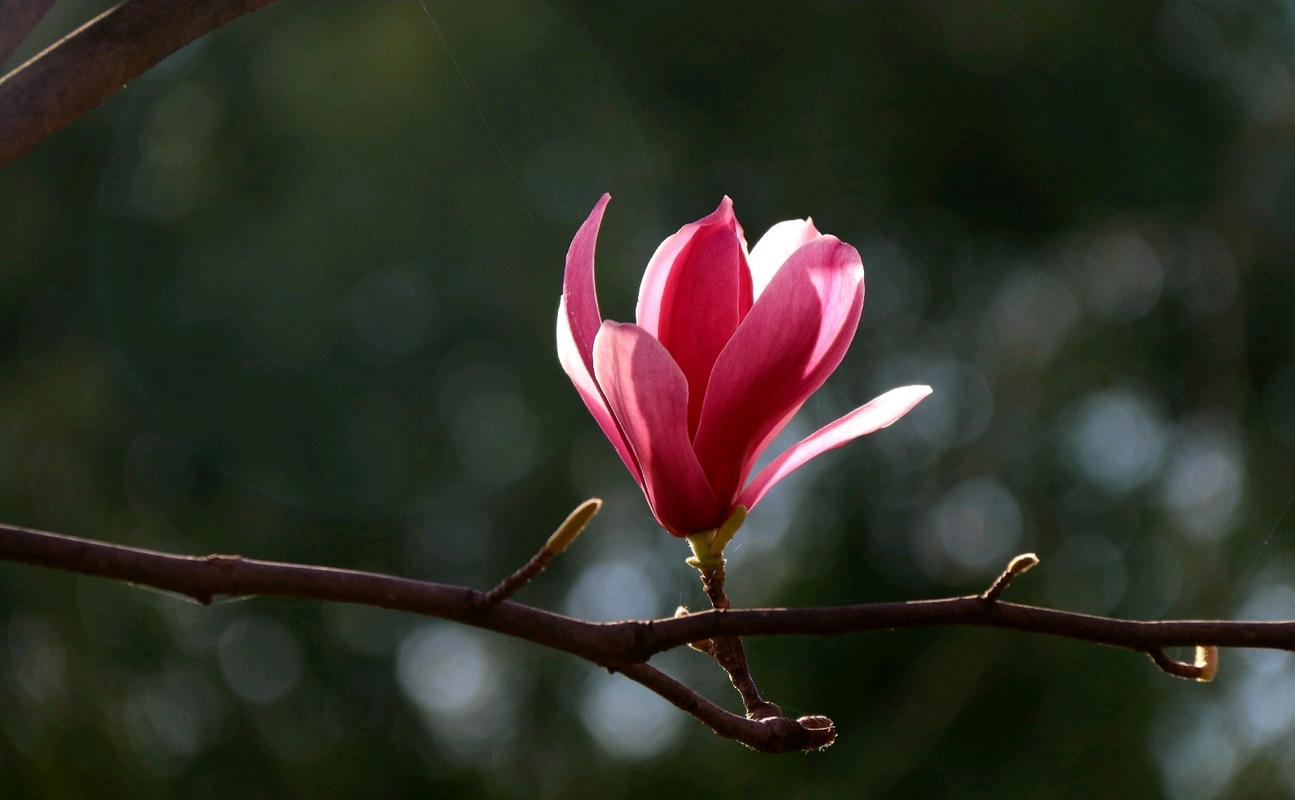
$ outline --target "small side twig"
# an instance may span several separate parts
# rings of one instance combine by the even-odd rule
[[[493,606],[508,598],[542,572],[554,556],[565,551],[575,539],[579,536],[602,507],[602,499],[592,498],[585,501],[573,510],[529,561],[517,570],[502,580],[492,589],[482,596],[482,605]]]
[[[1195,659],[1193,663],[1176,660],[1167,655],[1163,649],[1155,648],[1148,650],[1148,655],[1158,668],[1172,676],[1203,683],[1212,681],[1217,675],[1219,664],[1218,647],[1211,645],[1197,645],[1195,653]]]
[[[1011,584],[1016,577],[1028,571],[1039,564],[1040,560],[1035,553],[1024,553],[1013,558],[1004,570],[986,590],[980,595],[981,599],[987,602],[995,602]]]

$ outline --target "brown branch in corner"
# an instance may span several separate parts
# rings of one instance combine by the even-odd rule
[[[0,65],[4,64],[45,15],[53,4],[53,0],[0,0]]]
[[[157,63],[194,40],[270,3],[275,0],[130,0],[94,18],[0,80],[0,170],[73,121],[93,109]]]
[[[982,599],[980,595],[931,600],[802,609],[711,610],[668,619],[598,623],[579,620],[508,601],[485,607],[482,593],[469,588],[353,570],[255,560],[223,555],[189,557],[133,548],[9,526],[0,526],[0,560],[132,582],[187,595],[206,603],[218,596],[279,596],[368,605],[453,620],[571,653],[632,678],[707,724],[720,735],[769,753],[822,746],[819,718],[752,720],[730,714],[645,662],[654,654],[690,643],[726,636],[829,636],[901,628],[952,626],[992,627],[1108,645],[1152,655],[1160,664],[1165,648],[1180,646],[1212,647],[1248,647],[1295,651],[1295,621],[1132,621]],[[1218,657],[1203,659],[1199,669],[1213,669]]]

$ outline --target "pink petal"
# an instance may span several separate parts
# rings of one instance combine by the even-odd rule
[[[563,300],[572,340],[586,368],[592,372],[592,346],[602,321],[598,306],[594,274],[594,259],[597,236],[610,195],[605,193],[599,200],[572,240],[567,256],[563,285]]]
[[[744,241],[742,230],[733,212],[731,199],[725,195],[715,211],[699,220],[684,226],[660,244],[650,260],[641,283],[636,312],[636,323],[654,336],[659,336],[659,326],[663,315],[662,306],[667,303],[669,294],[668,288],[674,268],[680,254],[689,244],[699,229],[714,225],[726,226],[735,231],[739,241]],[[751,301],[748,289],[744,306],[740,309],[743,316],[749,310]]]
[[[757,475],[741,494],[738,503],[750,510],[756,506],[770,489],[784,478],[821,454],[840,447],[857,438],[889,426],[901,418],[932,392],[929,386],[915,385],[893,389],[820,429],[786,450]]]
[[[803,220],[796,219],[783,221],[774,225],[764,234],[751,251],[748,259],[752,278],[754,297],[758,298],[779,269],[796,250],[821,235],[814,225],[812,219],[807,218]]]
[[[641,486],[643,482],[640,469],[590,370],[586,365],[573,337],[564,297],[560,300],[557,323],[557,347],[559,360],[564,370],[569,376],[584,404],[635,480]]]
[[[855,332],[863,305],[863,267],[856,249],[831,236],[823,236],[799,248],[779,270],[715,363],[693,445],[717,498],[733,501],[761,450],[802,403],[816,391],[841,361]]]
[[[642,469],[644,490],[657,521],[678,537],[713,528],[722,521],[722,514],[690,443],[687,426],[688,390],[686,378],[663,345],[638,325],[604,322],[594,345],[594,374]]]
[[[690,435],[696,431],[709,378],[716,359],[733,334],[751,304],[751,281],[743,247],[736,230],[730,203],[726,197],[719,209],[701,222],[686,226],[664,243],[648,268],[639,302],[640,325],[664,345],[687,378],[689,391],[688,428]],[[660,296],[651,295],[660,286]]]
[[[641,473],[631,451],[594,379],[592,368],[592,346],[602,321],[597,300],[594,273],[594,258],[597,235],[610,195],[604,194],[574,237],[568,251],[557,321],[557,347],[559,360],[591,414],[636,481],[642,483]]]

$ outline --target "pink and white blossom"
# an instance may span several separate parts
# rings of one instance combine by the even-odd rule
[[[593,279],[595,242],[610,195],[603,195],[569,246],[557,324],[558,358],[593,417],[643,491],[657,521],[678,537],[718,528],[739,506],[752,510],[775,484],[817,456],[896,422],[932,391],[928,386],[915,385],[892,389],[791,446],[751,479],[756,460],[799,409],[839,365],[856,331],[864,300],[864,270],[857,250],[833,236],[820,233],[809,218],[776,223],[750,251],[727,196],[713,213],[684,227],[661,243],[648,264],[640,289],[635,324],[602,320]]]

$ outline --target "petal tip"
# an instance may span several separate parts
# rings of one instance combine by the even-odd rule
[[[731,224],[735,223],[736,219],[732,198],[725,193],[712,216],[717,217],[719,221],[725,222]]]
[[[930,385],[917,384],[898,387],[882,394],[878,399],[893,399],[903,405],[904,409],[893,421],[897,421],[927,398],[933,394],[933,389]]]
[[[861,263],[861,259],[856,248],[852,245],[843,241],[838,237],[832,234],[819,234],[821,235],[810,244],[822,243],[820,246],[828,248],[836,253],[844,254],[847,257],[851,257]]]

